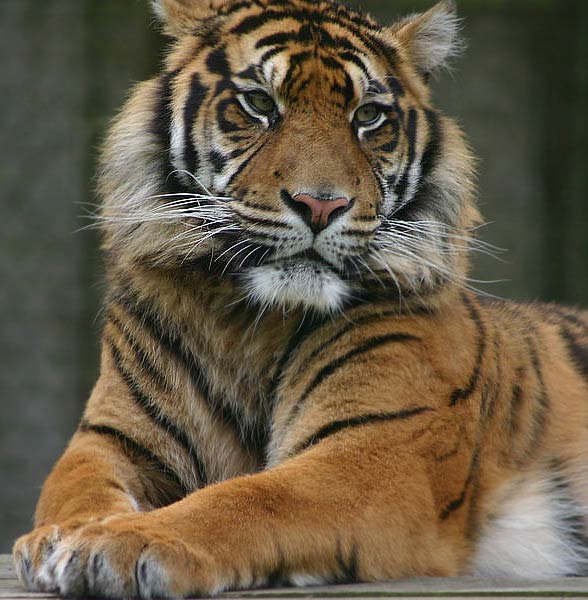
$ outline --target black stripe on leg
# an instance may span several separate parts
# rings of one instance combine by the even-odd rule
[[[445,520],[464,505],[470,485],[476,476],[480,462],[480,447],[478,446],[475,450],[471,461],[469,471],[461,493],[457,498],[450,502],[444,507],[439,515],[439,520]]]
[[[534,455],[539,445],[547,424],[547,413],[550,407],[550,403],[544,378],[542,368],[534,338],[528,336],[527,341],[532,367],[539,385],[539,392],[536,401],[537,406],[533,416],[533,426],[531,440],[525,452],[526,457],[530,457]]]
[[[510,407],[508,418],[509,437],[511,437],[519,431],[520,427],[520,413],[522,405],[523,395],[523,390],[520,381],[524,377],[525,371],[522,367],[516,370],[515,378],[515,382],[512,387]]]
[[[302,408],[309,395],[328,378],[350,361],[357,357],[381,346],[393,343],[400,343],[416,341],[420,341],[420,338],[410,334],[402,333],[392,333],[371,338],[362,344],[356,347],[352,350],[330,362],[321,369],[293,407],[291,414],[288,420],[290,425]]]
[[[583,377],[588,384],[588,345],[579,341],[577,337],[568,329],[562,326],[560,329],[560,335],[564,341],[572,364],[577,373]]]
[[[117,429],[109,426],[90,423],[84,420],[79,424],[79,431],[84,432],[90,432],[113,438],[126,450],[147,461],[155,465],[159,471],[165,474],[182,492],[183,497],[191,492],[186,485],[175,471],[158,456],[140,444]]]
[[[358,573],[358,566],[359,546],[356,542],[352,546],[349,555],[347,559],[344,558],[342,544],[339,538],[337,542],[335,558],[336,560],[339,573],[337,575],[335,579],[335,583],[343,584],[346,583],[356,583],[360,581]]]
[[[471,300],[465,294],[461,296],[468,311],[470,318],[474,323],[478,333],[476,362],[468,383],[465,388],[458,388],[453,391],[450,401],[450,406],[454,406],[470,397],[476,389],[480,376],[481,368],[486,346],[486,330],[479,313]]]
[[[191,458],[197,475],[199,480],[204,487],[208,482],[205,467],[198,455],[186,433],[167,417],[155,403],[152,399],[145,395],[133,377],[123,366],[123,359],[119,350],[111,340],[107,340],[109,345],[113,361],[116,369],[129,389],[136,403],[151,419],[155,423],[173,437],[175,441],[187,451]]]
[[[340,339],[349,332],[359,327],[380,321],[390,316],[394,316],[399,314],[398,308],[391,310],[371,313],[355,318],[352,322],[348,323],[337,332],[309,353],[296,371],[296,375],[300,374],[309,366],[312,361],[334,345]],[[430,316],[433,313],[425,313]]]
[[[431,407],[424,406],[407,409],[392,413],[365,414],[332,422],[324,426],[296,447],[292,454],[296,454],[301,452],[316,444],[324,439],[345,429],[363,426],[382,422],[404,420],[435,410]]]

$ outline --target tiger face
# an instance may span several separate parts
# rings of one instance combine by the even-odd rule
[[[303,308],[325,313],[341,310],[349,302],[380,289],[402,297],[429,294],[444,283],[454,282],[465,274],[469,229],[477,216],[471,200],[471,159],[457,127],[431,107],[427,77],[456,51],[457,22],[451,5],[445,1],[423,15],[383,28],[369,18],[333,2],[297,0],[226,1],[214,6],[195,0],[156,0],[155,7],[175,41],[162,76],[139,87],[115,126],[105,154],[103,186],[107,249],[130,259],[166,268],[199,268],[231,281],[242,297],[264,308]]]

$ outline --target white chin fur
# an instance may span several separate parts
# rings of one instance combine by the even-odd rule
[[[244,287],[252,301],[265,307],[279,307],[285,309],[301,306],[322,313],[329,313],[339,310],[350,292],[349,286],[329,268],[315,261],[299,259],[284,262],[254,267],[250,269],[243,274]]]

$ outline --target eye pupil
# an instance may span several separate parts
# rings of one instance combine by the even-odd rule
[[[248,92],[243,96],[252,109],[261,114],[268,115],[274,112],[276,107],[275,103],[269,95],[261,91],[255,91],[251,92]]]
[[[373,103],[369,103],[361,106],[356,110],[354,118],[356,122],[360,125],[366,125],[374,123],[379,117],[381,113],[381,109],[377,104]]]

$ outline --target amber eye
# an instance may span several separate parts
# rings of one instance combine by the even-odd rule
[[[263,116],[271,116],[276,110],[276,103],[266,92],[259,90],[252,91],[243,93],[242,97],[251,110]]]
[[[354,121],[357,126],[367,126],[372,125],[378,121],[382,113],[382,107],[375,103],[367,103],[357,108],[354,115]]]

